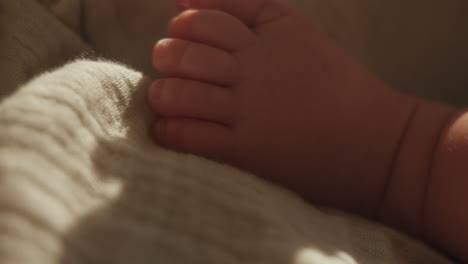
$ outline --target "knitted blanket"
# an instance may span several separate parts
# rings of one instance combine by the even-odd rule
[[[165,21],[172,13],[169,1],[135,0],[43,1],[33,0],[0,0],[0,135],[0,263],[11,264],[173,263],[266,263],[318,264],[425,263],[444,264],[450,262],[434,250],[407,236],[359,218],[308,204],[292,193],[248,173],[194,156],[167,151],[154,144],[146,133],[154,117],[146,105],[144,93],[152,75],[146,53],[154,41],[162,35]],[[159,25],[152,25],[154,17],[161,19]],[[119,28],[113,24],[116,17],[120,24]],[[96,54],[109,59],[95,59]],[[154,30],[155,34],[139,34]]]

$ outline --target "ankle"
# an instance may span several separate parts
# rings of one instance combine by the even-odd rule
[[[438,145],[442,132],[447,124],[447,120],[452,116],[456,109],[455,107],[419,99],[416,102],[416,107],[408,124],[405,132],[403,133],[398,150],[395,154],[395,158],[394,163],[383,198],[377,217],[389,224],[395,226],[415,235],[423,235],[423,230],[422,226],[428,181],[431,174],[434,153]]]
[[[360,82],[364,84],[353,90],[347,98],[347,104],[350,105],[349,116],[339,124],[342,137],[334,137],[322,155],[336,157],[330,161],[332,170],[326,171],[331,185],[340,187],[332,187],[326,186],[320,190],[314,190],[313,195],[317,195],[323,192],[336,194],[326,199],[311,197],[313,201],[326,201],[325,205],[331,206],[350,211],[368,217],[374,218],[377,210],[379,210],[382,204],[383,197],[388,186],[388,180],[392,178],[395,159],[398,155],[402,139],[416,109],[417,102],[414,98],[402,95],[389,88],[382,83],[371,78],[370,83]],[[342,147],[341,148],[333,147],[332,143]],[[323,174],[322,171],[318,171],[319,175]]]

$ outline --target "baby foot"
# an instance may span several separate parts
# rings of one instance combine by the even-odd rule
[[[154,135],[161,145],[175,150],[197,154],[251,171],[287,186],[307,198],[324,204],[352,210],[365,214],[373,214],[381,201],[399,143],[414,107],[413,100],[394,92],[371,74],[324,34],[320,32],[303,17],[274,0],[179,0],[182,11],[171,23],[168,30],[168,38],[161,41],[154,47],[153,62],[155,68],[169,77],[155,82],[149,90],[149,100],[152,107],[161,117],[154,127]]]

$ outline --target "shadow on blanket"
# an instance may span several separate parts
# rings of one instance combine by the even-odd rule
[[[210,178],[239,176],[243,175],[227,175],[206,171],[195,173],[171,166],[151,173],[137,170],[128,180],[116,179],[123,184],[121,193],[105,207],[92,212],[78,221],[76,226],[64,237],[67,243],[61,263],[65,264],[76,263],[238,263],[312,263],[320,259],[322,263],[365,263],[352,255],[352,246],[345,243],[335,246],[324,235],[343,237],[331,228],[313,233],[324,226],[309,227],[306,223],[300,227],[301,219],[290,219],[308,214],[304,212],[292,212],[300,216],[285,214],[283,207],[275,209],[273,204],[266,205],[263,195],[240,191],[233,187],[229,189]],[[114,173],[118,175],[125,166],[130,164],[154,168],[154,164],[145,164],[140,159],[130,156],[118,160],[123,162],[123,167],[114,172],[105,169],[105,174]],[[102,155],[112,155],[112,147],[95,152],[98,157]]]

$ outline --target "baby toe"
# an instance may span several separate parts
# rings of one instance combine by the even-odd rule
[[[168,33],[170,37],[184,39],[202,43],[229,51],[237,51],[251,44],[256,39],[255,36],[248,27],[235,17],[227,13],[216,10],[187,10],[174,18],[169,27]]]
[[[227,86],[235,84],[238,79],[238,65],[234,56],[223,50],[199,43],[178,39],[163,39],[156,44],[153,51],[153,64],[158,71],[168,76],[207,82]]]
[[[233,119],[234,111],[234,105],[233,94],[229,89],[205,83],[195,81],[173,78],[155,81],[149,90],[149,103],[154,110],[161,115],[167,117],[181,117],[199,119],[216,122],[223,124],[229,125]]]
[[[178,0],[178,6],[180,10],[193,9],[212,9],[224,11],[238,18],[248,25],[254,27],[283,16],[289,13],[291,11],[284,4],[280,3],[276,0]]]

